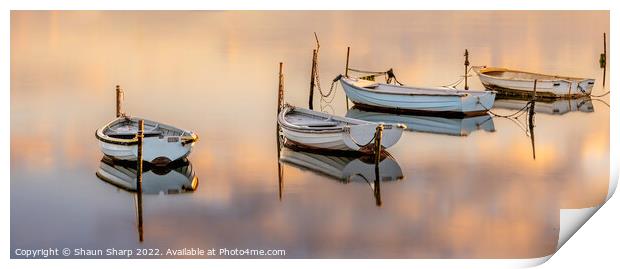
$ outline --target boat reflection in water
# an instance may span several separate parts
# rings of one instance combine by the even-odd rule
[[[184,158],[173,162],[165,166],[158,166],[152,165],[147,162],[143,162],[142,189],[143,194],[172,194],[177,193],[192,192],[197,189],[198,183],[198,179],[195,175],[190,162]],[[97,177],[106,182],[124,190],[131,192],[137,192],[137,184],[136,161],[127,161],[115,160],[108,157],[103,157],[101,161],[99,169],[96,173]]]
[[[590,113],[594,111],[592,100],[590,97],[582,97],[580,98],[549,100],[544,99],[540,100],[536,100],[534,112],[553,115],[561,115],[575,111]],[[495,102],[494,108],[498,108],[514,110],[518,110],[526,106],[529,101],[528,99],[514,98],[499,97]]]
[[[589,113],[595,111],[590,97],[548,100],[549,99],[534,99],[530,100],[522,98],[508,98],[504,97],[496,100],[494,108],[512,110],[517,111],[509,116],[501,116],[504,118],[510,119],[512,121],[525,131],[526,135],[530,138],[532,147],[532,153],[533,159],[536,159],[535,140],[534,127],[535,129],[535,114],[538,113],[554,115],[563,115],[567,113],[576,111]],[[521,116],[526,116],[523,124],[520,120]]]
[[[117,160],[104,156],[100,162],[100,166],[96,173],[97,177],[103,181],[116,187],[135,194],[135,202],[139,240],[141,243],[144,239],[143,224],[143,211],[142,194],[167,194],[190,193],[195,191],[198,186],[198,179],[194,171],[190,162],[185,158],[179,159],[164,166],[156,166],[144,161],[143,164],[142,180],[140,189],[137,177],[137,162],[131,161]]]
[[[279,154],[279,161],[302,169],[306,169],[317,173],[345,184],[353,182],[360,183],[367,183],[372,190],[377,207],[382,205],[380,186],[382,182],[395,181],[404,179],[401,168],[395,159],[388,153],[383,151],[376,166],[374,155],[352,156],[338,156],[326,155],[293,149],[286,147],[281,147]],[[280,172],[279,174],[280,198],[282,194],[283,178],[282,168],[279,166]]]
[[[375,122],[397,123],[401,123],[407,126],[406,130],[429,133],[442,134],[457,136],[467,136],[472,132],[479,130],[483,130],[487,132],[494,132],[495,129],[492,117],[488,114],[478,116],[450,118],[434,116],[427,116],[408,114],[395,114],[371,111],[367,111],[355,106],[347,111],[346,117]]]

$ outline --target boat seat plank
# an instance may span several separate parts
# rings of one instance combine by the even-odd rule
[[[129,131],[130,132],[112,132],[107,135],[113,136],[115,135],[119,136],[136,135],[137,132],[133,132]],[[157,135],[162,134],[162,132],[158,130],[154,130],[156,131],[144,131],[144,135]]]
[[[299,123],[298,125],[302,126],[311,127],[333,127],[338,126],[338,123],[336,122],[331,121],[327,121],[325,122],[309,122]]]

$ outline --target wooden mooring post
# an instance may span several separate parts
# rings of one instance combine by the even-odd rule
[[[283,105],[284,91],[284,81],[283,68],[283,64],[281,61],[279,64],[279,75],[278,94],[278,104],[277,113],[279,114],[281,110]]]
[[[381,182],[379,166],[381,158],[382,148],[381,143],[383,130],[384,128],[383,124],[380,124],[376,127],[375,136],[374,154],[375,160],[375,181],[373,191],[375,197],[376,205],[380,207],[382,204],[380,189],[380,180]]]
[[[345,78],[348,78],[349,65],[350,47],[347,47],[346,61],[345,70]],[[349,105],[348,98],[345,93],[346,108],[347,110],[349,109]]]
[[[143,240],[143,230],[142,207],[142,184],[143,162],[143,149],[144,127],[144,121],[139,119],[138,126],[138,131],[136,135],[137,141],[137,167],[136,171],[137,175],[137,189],[138,217],[138,221],[139,239],[141,243]]]
[[[311,70],[310,87],[308,104],[308,108],[313,111],[313,99],[315,84],[315,80],[317,69],[316,71],[317,63],[316,65],[317,59],[317,50],[315,49],[313,50],[312,65]]]
[[[122,114],[122,107],[123,91],[120,87],[120,85],[116,85],[116,116],[117,118],[121,116]]]
[[[465,84],[464,89],[467,90],[469,89],[468,84],[468,68],[470,64],[469,59],[468,60],[469,54],[467,49],[466,49],[464,54],[465,58],[464,67],[465,65],[464,83]]]

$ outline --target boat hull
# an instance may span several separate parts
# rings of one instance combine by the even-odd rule
[[[180,159],[189,155],[193,146],[193,143],[183,145],[180,143],[169,143],[167,138],[152,137],[148,137],[143,139],[143,152],[142,156],[144,161],[155,163],[159,160],[163,162],[169,162]],[[107,156],[120,160],[137,161],[137,145],[122,145],[99,141],[99,144],[102,152]]]
[[[533,93],[535,76],[548,77],[554,77],[549,75],[531,73],[498,68],[483,68],[476,71],[482,84],[488,89],[496,91],[503,95],[526,95],[531,96]],[[549,97],[553,98],[570,97],[576,97],[590,95],[595,81],[594,79],[587,79],[564,77],[558,77],[558,79],[537,79],[536,84],[536,95],[539,97]],[[511,72],[525,75],[518,79],[503,78],[496,76],[488,75],[499,70],[505,72]],[[528,79],[527,76],[533,77]]]
[[[350,131],[346,131],[330,133],[323,133],[303,132],[282,126],[281,130],[284,137],[299,146],[320,149],[340,151],[361,151],[370,150],[369,146],[371,147],[374,140],[375,129],[377,124],[367,126],[360,126],[360,128],[352,126]],[[394,145],[402,137],[403,128],[387,128],[383,130],[381,145],[384,148],[388,148]]]
[[[352,80],[346,78],[342,78],[341,83],[347,96],[352,102],[360,107],[376,110],[382,110],[406,113],[421,114],[433,114],[460,115],[464,116],[485,114],[493,105],[495,97],[495,92],[483,91],[457,91],[452,95],[442,94],[438,95],[426,94],[421,95],[417,94],[397,94],[371,90],[354,85]],[[383,85],[385,87],[397,87],[399,86]]]
[[[375,132],[377,127],[380,123],[369,122],[339,117],[320,112],[288,106],[282,110],[278,117],[278,121],[282,134],[286,140],[285,143],[293,143],[299,146],[314,149],[319,149],[339,151],[357,151],[365,153],[372,152],[373,148]],[[314,115],[326,117],[348,122],[345,126],[333,128],[305,128],[297,126],[287,121],[286,115],[294,110]],[[406,127],[403,125],[392,125],[388,124],[384,126],[381,142],[382,148],[388,148],[397,143]]]

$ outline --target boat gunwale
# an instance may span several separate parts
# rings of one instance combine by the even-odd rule
[[[315,111],[286,104],[284,108],[278,116],[278,122],[283,128],[294,131],[305,133],[316,133],[320,134],[339,133],[344,133],[352,125],[377,125],[381,123],[370,122],[351,118],[347,118]],[[302,126],[291,123],[286,119],[286,114],[296,111],[304,114],[308,114],[321,117],[327,115],[332,119],[346,123],[348,125],[332,127],[314,127]],[[403,124],[387,124],[383,123],[385,129],[397,128],[406,128]]]
[[[178,136],[184,145],[188,143],[194,142],[198,141],[198,136],[193,132],[182,129],[166,124],[142,118],[136,117],[131,117],[123,115],[109,122],[103,126],[97,129],[95,133],[96,138],[102,142],[107,143],[119,145],[124,145],[129,146],[138,144],[138,140],[136,137],[132,138],[119,138],[111,137],[103,132],[108,129],[113,125],[121,121],[129,120],[131,121],[143,119],[146,123],[158,125],[170,129],[174,129],[182,132],[181,136]],[[165,137],[174,137],[172,136],[162,136]],[[188,134],[190,135],[183,135]]]
[[[591,78],[587,78],[564,76],[550,75],[548,74],[531,72],[512,69],[505,68],[501,67],[485,67],[477,69],[476,68],[472,69],[480,76],[507,81],[511,81],[532,82],[536,80],[540,82],[553,82],[562,81],[571,83],[573,82],[577,82],[579,83],[590,80],[594,81],[596,80]],[[543,76],[557,79],[528,79],[516,78],[512,79],[508,78],[503,78],[486,74],[489,72],[495,72],[493,71],[508,72],[521,73],[526,74]]]
[[[387,84],[385,83],[376,83],[376,85],[384,85],[392,87],[415,90],[434,91],[440,91],[447,92],[444,94],[422,93],[408,93],[386,92],[381,91],[358,86],[351,82],[352,78],[348,77],[344,77],[340,79],[348,85],[355,89],[372,93],[381,94],[397,95],[406,96],[434,96],[451,97],[455,97],[464,98],[470,96],[479,96],[496,93],[494,91],[482,90],[467,90],[467,92],[458,92],[461,90],[457,90],[450,88],[416,88],[409,86]],[[450,91],[454,91],[454,93],[450,93]]]

